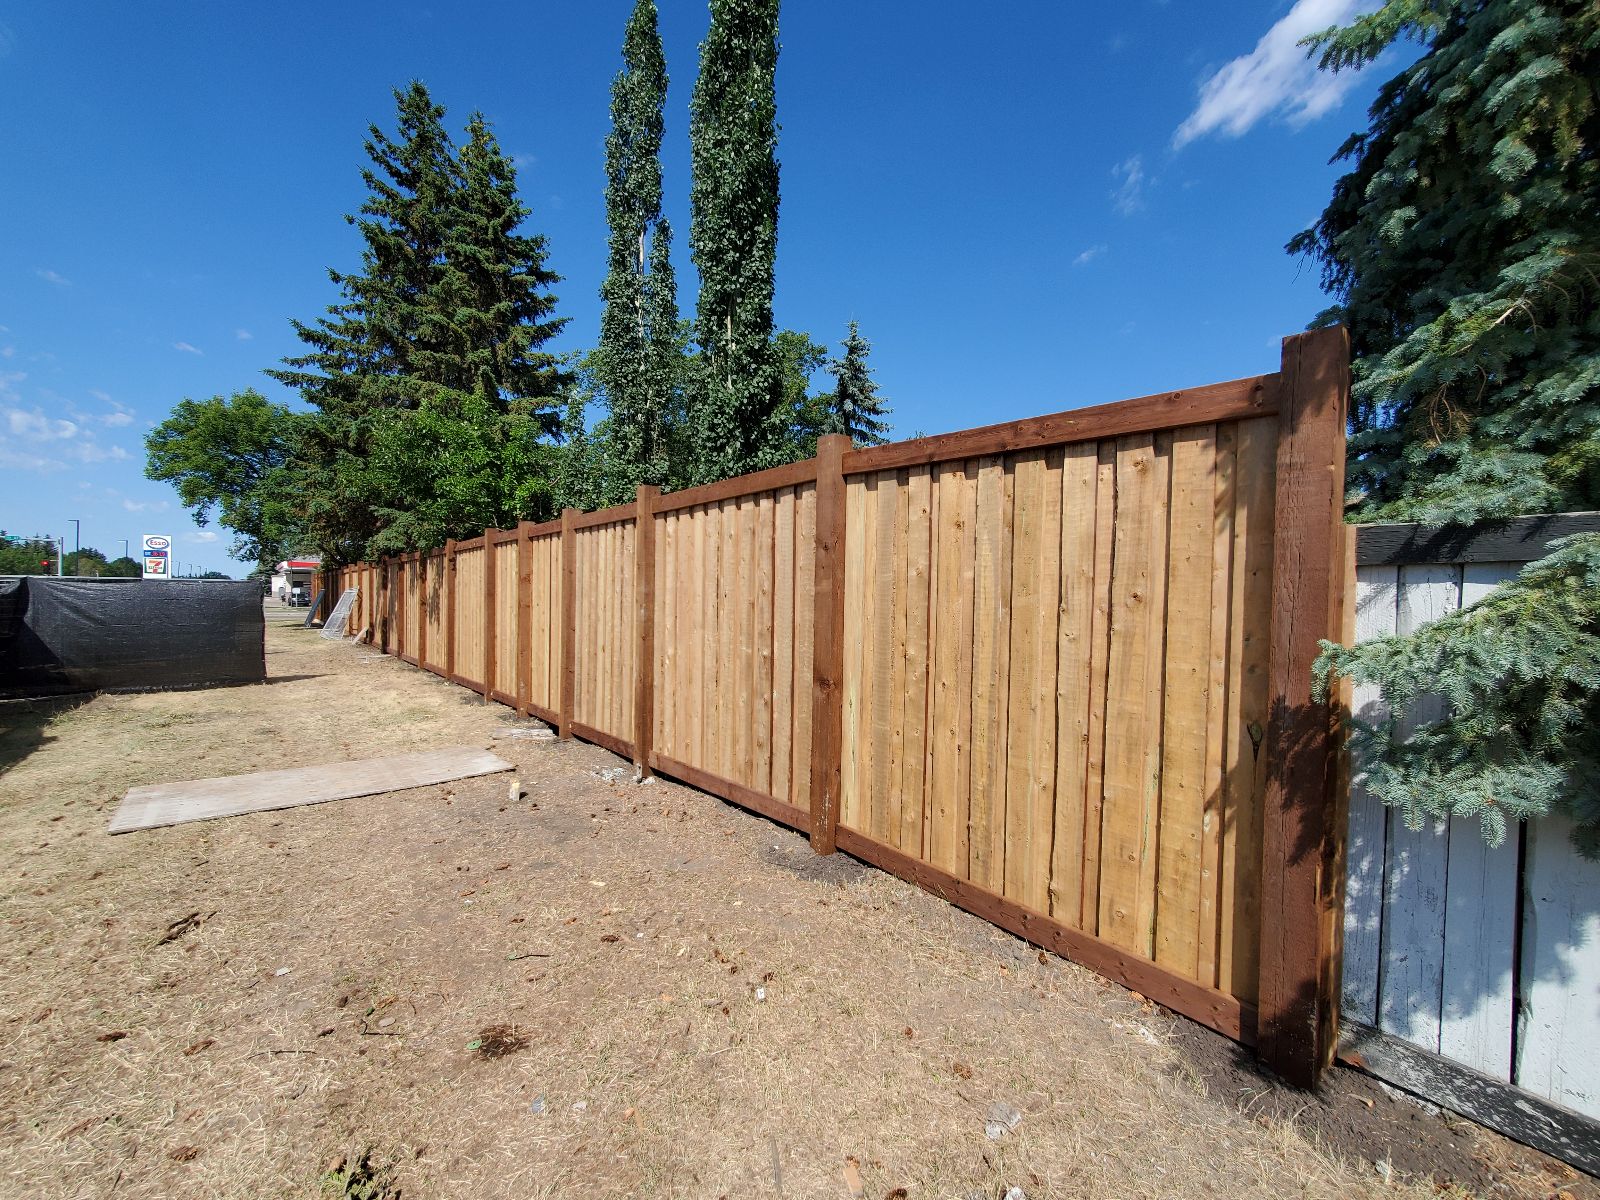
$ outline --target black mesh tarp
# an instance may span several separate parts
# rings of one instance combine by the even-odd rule
[[[253,682],[265,680],[264,621],[260,586],[249,581],[85,579],[26,577],[0,580],[0,696],[12,697],[95,691],[157,690]]]

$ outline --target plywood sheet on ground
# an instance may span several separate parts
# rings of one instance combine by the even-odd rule
[[[307,767],[131,788],[112,817],[108,831],[113,834],[262,811],[270,811],[413,788],[510,770],[514,765],[485,750],[468,746]]]

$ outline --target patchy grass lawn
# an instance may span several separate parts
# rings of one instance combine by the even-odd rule
[[[498,737],[518,725],[508,712],[364,648],[325,641],[278,619],[268,631],[272,683],[250,687],[97,699],[44,712],[0,711],[0,843],[11,866],[0,903],[8,967],[0,980],[0,1193],[13,1196],[688,1197],[995,1197],[1015,1185],[1029,1197],[1433,1195],[1495,1189],[1495,1195],[1597,1194],[1576,1175],[1461,1122],[1432,1115],[1341,1071],[1319,1099],[1274,1087],[1226,1042],[844,855],[819,860],[800,837],[670,781],[637,785],[598,747]],[[491,741],[518,769],[526,795],[510,802],[506,776],[109,838],[109,806],[130,785]],[[1015,1128],[991,1141],[984,1128],[996,1103],[1021,1113]]]

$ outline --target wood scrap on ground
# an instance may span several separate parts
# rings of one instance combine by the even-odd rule
[[[114,834],[249,813],[270,811],[413,788],[512,770],[512,764],[485,750],[472,747],[459,747],[371,759],[131,788],[112,817],[108,832]]]

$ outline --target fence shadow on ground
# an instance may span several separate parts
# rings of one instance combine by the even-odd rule
[[[95,697],[91,692],[62,697],[0,702],[0,776],[4,775],[38,749],[56,740],[50,726],[58,717],[87,703]]]

